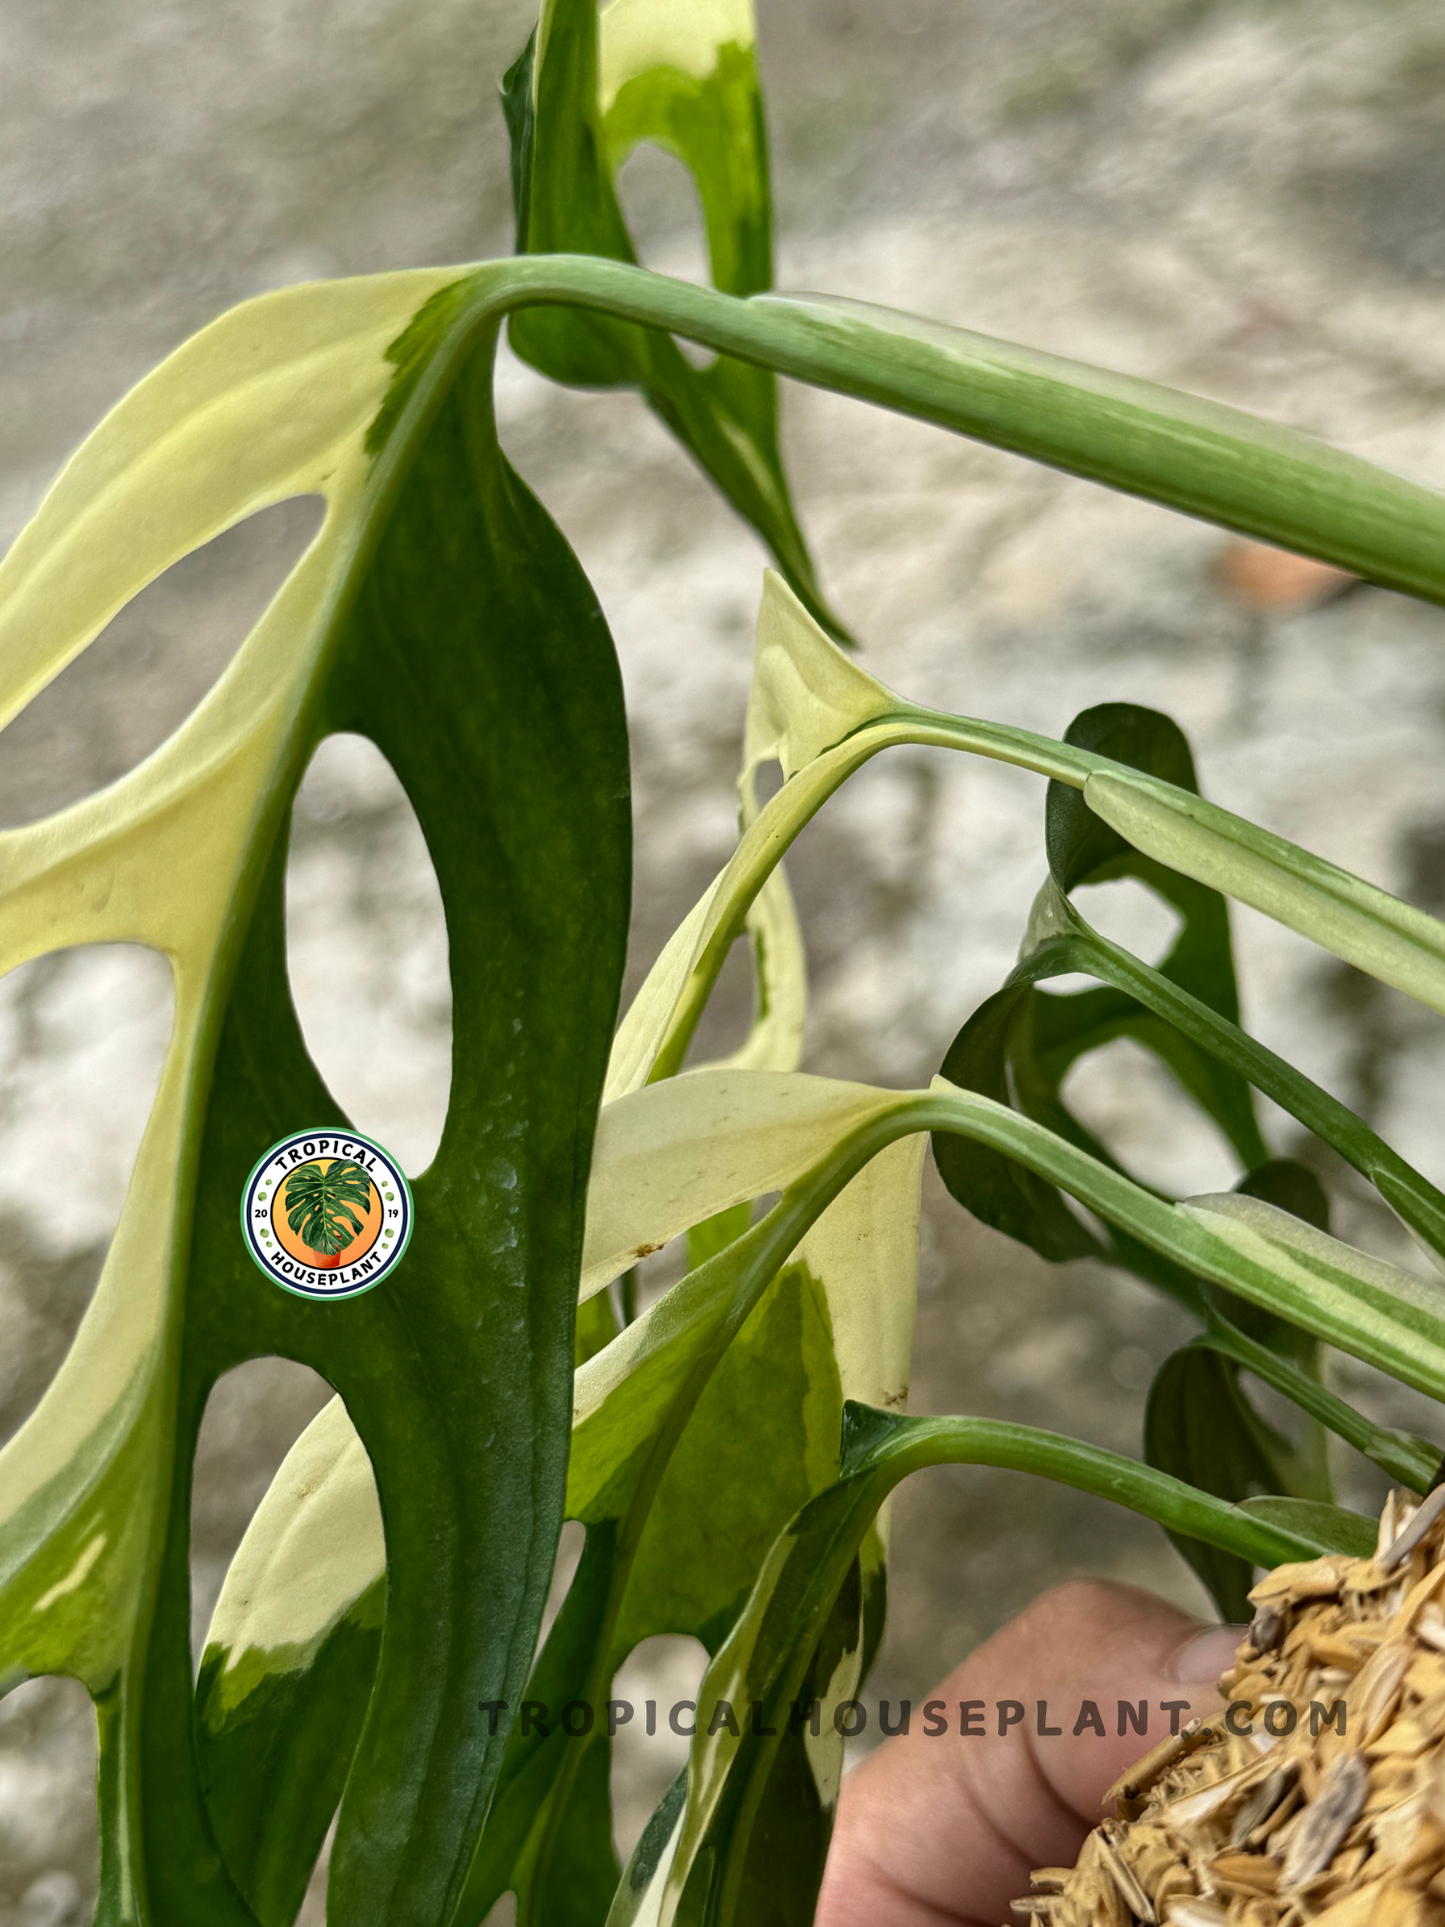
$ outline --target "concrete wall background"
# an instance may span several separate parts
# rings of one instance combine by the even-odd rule
[[[886,301],[1238,402],[1431,480],[1445,472],[1445,18],[1414,0],[876,0],[760,1],[779,197],[779,282]],[[0,127],[0,543],[11,539],[70,447],[131,380],[225,304],[292,280],[506,250],[505,144],[491,89],[528,29],[525,0],[252,0],[87,0],[66,10],[11,0],[0,22],[8,110]],[[1435,910],[1445,907],[1445,617],[1368,588],[1321,608],[1272,613],[1232,596],[1218,576],[1222,537],[1198,525],[833,398],[790,390],[785,430],[800,502],[829,588],[864,640],[868,667],[911,697],[1056,733],[1086,704],[1128,698],[1167,708],[1190,733],[1209,794]],[[511,362],[500,383],[507,447],[576,545],[614,624],[634,715],[639,876],[634,981],[727,852],[762,555],[631,397],[561,395]],[[1007,972],[1042,868],[1040,785],[1016,771],[899,751],[859,776],[801,841],[793,868],[815,975],[809,1067],[889,1083],[927,1079],[964,1016]],[[151,957],[114,949],[40,960],[0,987],[0,1435],[33,1407],[87,1301],[154,1083],[169,1017],[165,973]],[[293,978],[309,1036],[356,1118],[420,1166],[444,1105],[449,1011],[436,891],[396,784],[361,745],[329,746],[302,795],[293,868]],[[1081,1265],[1054,1271],[964,1219],[930,1176],[914,1407],[1018,1417],[1136,1450],[1143,1387],[1182,1329],[1144,1288]],[[123,772],[168,732],[210,684],[306,534],[306,510],[266,515],[169,574],[9,730],[0,749],[0,821],[29,821]],[[1079,1572],[1124,1576],[1202,1607],[1195,1585],[1154,1529],[1095,1504],[1001,1474],[937,1472],[905,1487],[896,1511],[893,1610],[877,1691],[914,1696],[1044,1584]],[[1248,914],[1236,918],[1249,1023],[1436,1174],[1442,1027]],[[94,1876],[88,1707],[64,1685],[36,1681],[0,1707],[0,1925],[52,1927],[86,1918]],[[300,1367],[258,1363],[219,1388],[203,1436],[195,1520],[199,1619],[271,1471],[322,1395]],[[1143,1062],[1117,1046],[1070,1091],[1142,1174],[1186,1192],[1230,1183],[1229,1162]],[[640,157],[626,185],[652,263],[686,273],[699,261],[695,214],[672,167]],[[621,1827],[631,1836],[674,1763],[631,1747],[619,1775]],[[326,1025],[337,970],[377,1044],[359,1070]],[[1338,1224],[1377,1250],[1402,1255],[1382,1214],[1341,1180]],[[737,1033],[746,1000],[735,974],[710,1025],[714,1045]],[[1405,1404],[1346,1364],[1339,1383],[1381,1414]],[[1159,943],[1137,903],[1099,904],[1098,920]],[[686,1652],[644,1655],[639,1678],[686,1681]],[[1377,1488],[1343,1464],[1347,1492],[1364,1504]],[[1272,1118],[1274,1148],[1297,1149],[1292,1125]]]

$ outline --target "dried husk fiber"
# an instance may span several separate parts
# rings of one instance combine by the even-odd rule
[[[1227,1703],[1252,1707],[1252,1733],[1235,1734],[1225,1725],[1229,1707],[1152,1750],[1105,1797],[1112,1816],[1090,1834],[1073,1868],[1041,1868],[1014,1912],[1046,1927],[1304,1927],[1445,1927],[1445,1489],[1421,1504],[1397,1491],[1386,1502],[1372,1559],[1335,1555],[1274,1569],[1250,1594],[1256,1616],[1219,1688]],[[1273,1737],[1263,1730],[1264,1708],[1281,1699],[1297,1712],[1294,1732]],[[1311,1732],[1310,1703],[1328,1709],[1343,1700],[1345,1734],[1319,1714]],[[1282,1729],[1289,1718],[1283,1710],[1269,1717]]]

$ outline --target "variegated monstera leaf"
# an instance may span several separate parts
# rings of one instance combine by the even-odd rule
[[[1086,712],[1061,742],[898,698],[835,646],[783,479],[776,432],[776,373],[833,388],[1445,601],[1445,498],[1303,437],[1147,383],[860,304],[770,296],[770,214],[750,11],[744,0],[552,0],[508,87],[520,249],[515,260],[294,288],[244,305],[183,346],[100,424],[0,565],[0,725],[10,720],[161,571],[253,513],[299,494],[323,498],[320,530],[215,688],[156,754],[108,790],[0,839],[0,970],[67,945],[139,942],[170,960],[176,1009],[166,1065],[106,1267],[71,1354],[0,1460],[0,1687],[46,1672],[82,1679],[98,1705],[105,1927],[284,1927],[336,1814],[328,1909],[346,1927],[471,1927],[510,1889],[528,1927],[726,1927],[810,1915],[842,1762],[837,1731],[790,1728],[789,1704],[852,1696],[879,1637],[886,1494],[919,1465],[979,1461],[1045,1473],[1143,1510],[1202,1557],[1222,1598],[1245,1566],[1354,1544],[1359,1522],[1332,1505],[1317,1448],[1327,1428],[1418,1488],[1437,1454],[1352,1412],[1321,1379],[1319,1346],[1340,1347],[1438,1399],[1445,1391],[1440,1287],[1353,1250],[1301,1215],[1298,1176],[1269,1170],[1250,1093],[1258,1088],[1366,1176],[1428,1249],[1445,1251],[1445,1199],[1359,1121],[1241,1030],[1223,897],[1246,902],[1437,1011],[1445,1010],[1445,931],[1431,918],[1199,797],[1178,731],[1128,704]],[[564,540],[497,446],[492,353],[507,318],[517,350],[558,380],[634,385],[770,545],[784,572],[765,589],[734,852],[617,1023],[630,902],[628,758],[620,679],[602,612]],[[291,1129],[346,1124],[305,1050],[287,988],[283,888],[292,798],[319,741],[346,729],[373,741],[415,806],[444,898],[455,1018],[450,1101],[436,1161],[416,1180],[413,1242],[385,1287],[340,1307],[285,1295],[209,1227],[229,1222],[255,1157]],[[802,1074],[803,948],[779,860],[832,793],[874,754],[903,743],[1003,759],[1048,781],[1045,877],[1010,981],[967,1020],[930,1090],[892,1092]],[[1055,1258],[1086,1245],[1176,1295],[1201,1325],[1150,1410],[1147,1464],[1007,1424],[904,1415],[924,1137],[951,1191],[977,1216]],[[189,1475],[205,1398],[222,1372],[263,1353],[310,1364],[338,1394],[289,1456],[232,1563],[196,1683],[189,1652]],[[690,1632],[710,1653],[689,1766],[622,1871],[612,1854],[606,1734],[572,1745],[487,1715],[522,1698],[600,1700],[640,1639]],[[1069,1063],[1123,1029],[1151,1047],[1248,1166],[1240,1192],[1176,1203],[1138,1184],[1069,1117],[1059,1092]],[[616,168],[639,139],[670,147],[699,183],[715,285],[696,288],[637,268],[615,196]],[[1185,933],[1157,971],[1090,931],[1070,893],[1114,864],[1171,897]],[[746,933],[757,961],[757,1021],[727,1063],[680,1072],[725,955]],[[693,1262],[679,1283],[623,1326],[609,1287],[642,1253],[686,1232]],[[1313,1428],[1291,1458],[1239,1402],[1246,1369],[1295,1401]],[[587,1529],[580,1568],[539,1654],[543,1606],[564,1516]],[[1044,992],[1049,977],[1092,974],[1105,1003]],[[743,1732],[709,1716],[723,1699],[764,1712]],[[772,761],[785,781],[764,805],[756,777]]]

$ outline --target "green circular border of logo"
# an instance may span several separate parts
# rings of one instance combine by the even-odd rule
[[[244,1249],[263,1276],[282,1291],[310,1302],[344,1302],[360,1297],[380,1285],[394,1272],[408,1249],[414,1227],[415,1207],[410,1185],[396,1157],[382,1144],[359,1131],[329,1126],[290,1132],[272,1144],[252,1168],[243,1188],[239,1209],[239,1221]],[[343,1137],[368,1145],[383,1157],[395,1177],[405,1201],[405,1219],[401,1240],[395,1252],[387,1257],[377,1276],[345,1291],[327,1292],[288,1284],[258,1254],[251,1238],[248,1211],[253,1188],[261,1171],[277,1152],[306,1138]]]

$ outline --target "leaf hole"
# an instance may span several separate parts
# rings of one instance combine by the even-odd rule
[[[709,1658],[700,1640],[684,1635],[658,1635],[640,1642],[619,1670],[612,1685],[612,1697],[632,1709],[632,1717],[619,1726],[613,1744],[611,1783],[614,1841],[624,1867],[661,1799],[687,1762],[689,1739],[675,1730],[672,1714],[684,1729],[694,1718],[687,1702],[695,1702]]]
[[[749,937],[741,934],[730,947],[688,1047],[685,1061],[688,1068],[697,1068],[731,1054],[746,1041],[753,1021],[755,996],[753,950]]]
[[[562,1525],[553,1572],[538,1639],[539,1652],[564,1602],[577,1571],[586,1537],[586,1529],[579,1521],[568,1519]]]
[[[337,1815],[333,1815],[293,1927],[325,1927],[330,1864],[340,1810]]]
[[[4,731],[4,772],[0,779],[0,827],[15,827],[47,816],[125,776],[170,737],[212,689],[320,526],[323,498],[310,496],[275,504],[248,518],[174,564],[130,601],[90,645],[21,711]]]
[[[71,1927],[91,1918],[99,1879],[99,1831],[95,1792],[97,1764],[96,1720],[89,1696],[78,1680],[46,1676],[24,1682],[0,1703],[0,1805],[3,1809],[4,1852],[0,1856],[0,1919],[29,1927]]]
[[[783,774],[781,764],[777,758],[768,758],[758,764],[754,773],[754,793],[757,809],[761,812],[783,787]]]
[[[1132,1038],[1117,1038],[1074,1062],[1062,1085],[1063,1100],[1090,1132],[1103,1141],[1131,1174],[1144,1183],[1179,1197],[1232,1188],[1239,1175],[1239,1164],[1214,1124],[1198,1110],[1157,1058]]]
[[[172,977],[167,959],[138,945],[96,945],[49,953],[14,969],[0,983],[0,1441],[9,1436],[31,1415],[58,1370],[89,1304],[123,1208],[130,1176],[162,1073],[172,1022]]]
[[[296,796],[286,886],[288,966],[293,999],[309,1052],[339,1105],[357,1129],[379,1140],[413,1175],[431,1163],[440,1139],[450,1092],[452,1030],[446,923],[439,886],[419,823],[399,779],[376,746],[358,735],[337,734],[321,742]]]
[[[711,286],[711,263],[702,208],[695,180],[682,160],[649,141],[634,147],[617,174],[616,191],[639,261],[653,270],[703,286]],[[676,337],[679,350],[696,367],[709,366],[715,358],[712,351]]]
[[[1173,905],[1135,878],[1120,878],[1100,884],[1082,886],[1074,894],[1081,914],[1100,934],[1156,969],[1167,957],[1183,926],[1183,919]]]
[[[207,1631],[228,1568],[255,1512],[291,1447],[333,1395],[332,1388],[311,1368],[280,1356],[249,1359],[221,1376],[211,1390],[198,1434],[192,1477],[190,1554],[192,1665],[198,1669]]]

